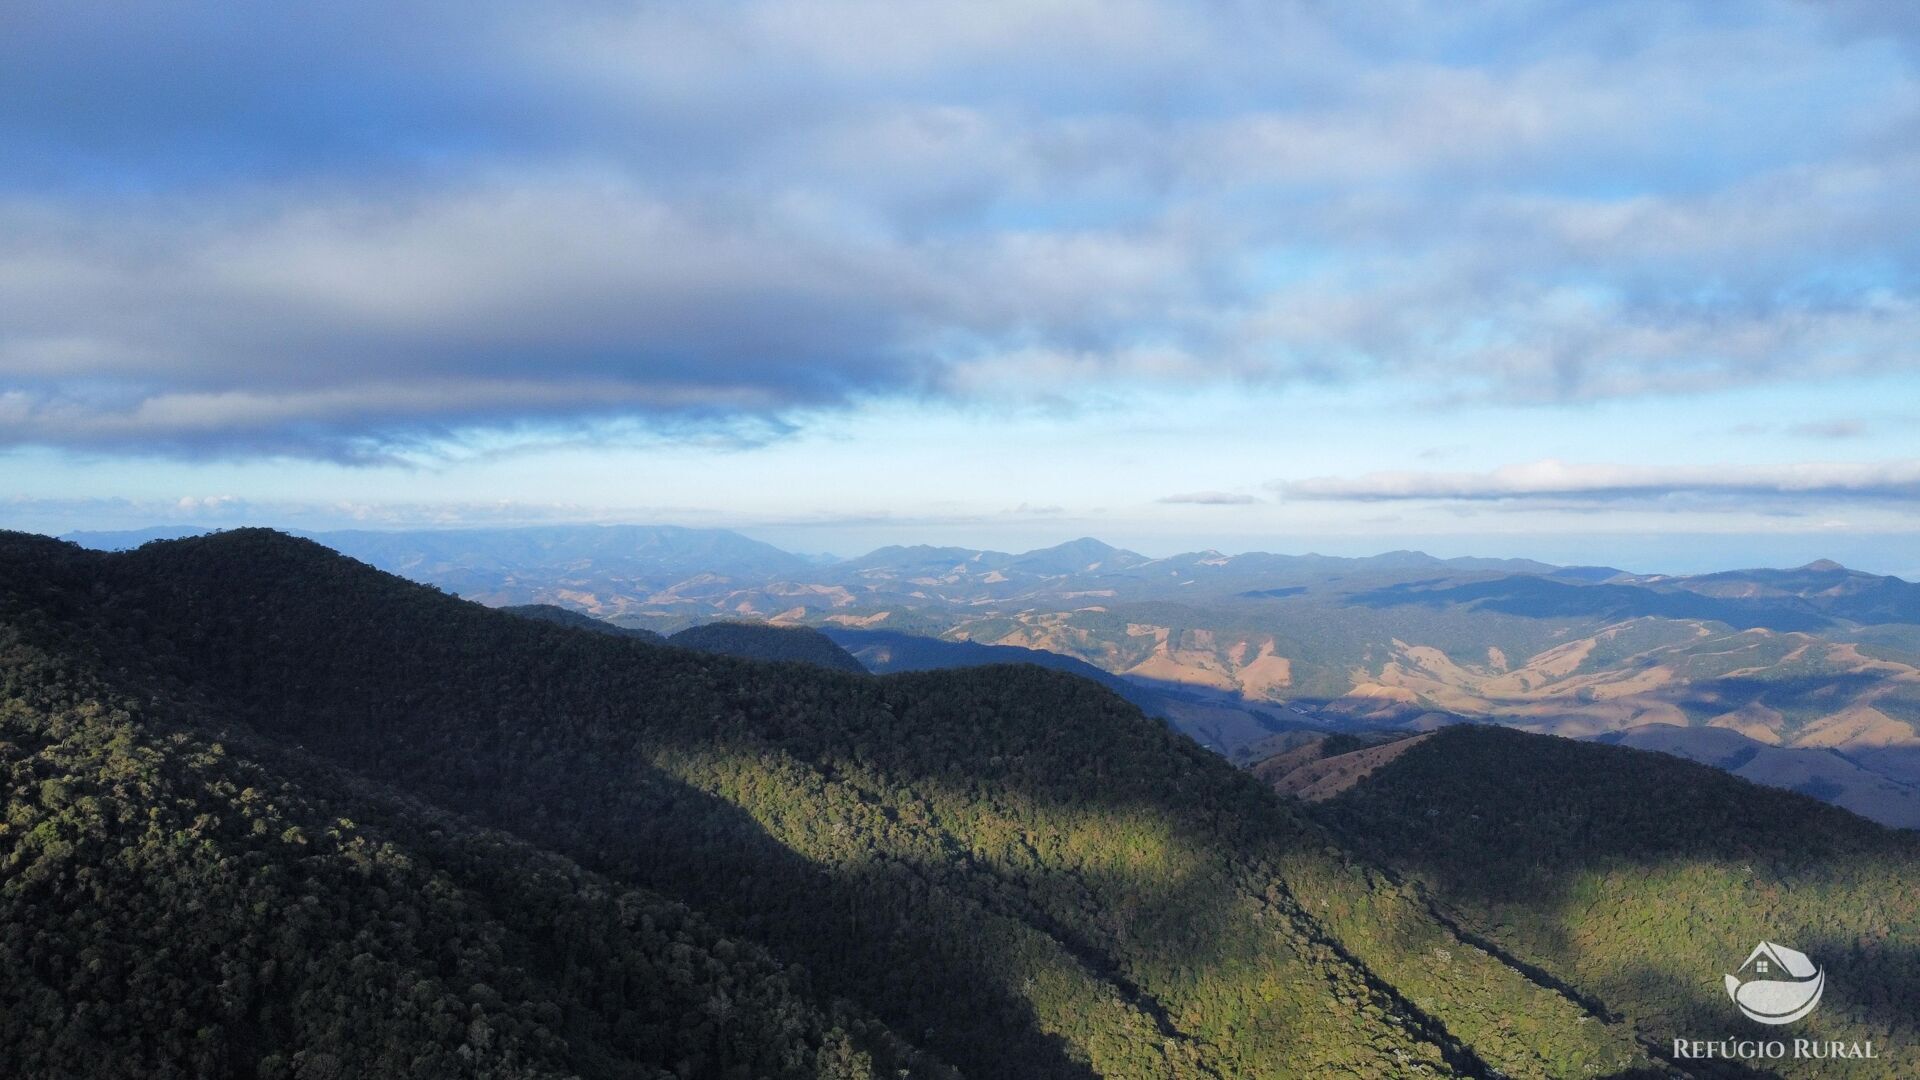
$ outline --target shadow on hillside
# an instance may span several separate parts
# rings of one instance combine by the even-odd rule
[[[1864,948],[1859,937],[1820,931],[1826,906],[1860,909],[1866,898],[1828,896],[1748,914],[1736,910],[1744,895],[1716,904],[1707,868],[1677,862],[1620,867],[1611,882],[1618,888],[1622,878],[1649,881],[1667,897],[1661,905],[1599,911],[1564,880],[1546,887],[1535,901],[1510,900],[1474,910],[1470,899],[1436,889],[1449,919],[1461,924],[1463,940],[1494,953],[1536,982],[1575,999],[1603,1017],[1625,1003],[1636,1006],[1627,1017],[1652,1055],[1681,1067],[1691,1076],[1742,1080],[1783,1075],[1765,1064],[1681,1060],[1672,1052],[1674,1039],[1805,1039],[1874,1043],[1879,1063],[1859,1075],[1906,1075],[1920,1063],[1920,946]],[[1746,1020],[1726,996],[1721,976],[1738,971],[1744,955],[1762,940],[1777,940],[1808,953],[1827,974],[1826,990],[1814,1015],[1784,1031]],[[1697,906],[1722,907],[1733,914],[1702,929]],[[1825,1075],[1801,1070],[1790,1075]]]
[[[1019,984],[1031,980],[1034,940],[1023,940],[1011,917],[959,894],[930,913],[927,895],[941,886],[906,862],[817,862],[782,843],[742,808],[641,761],[629,762],[618,785],[554,783],[498,757],[467,773],[423,776],[383,747],[334,745],[316,751],[336,766],[561,855],[623,884],[646,888],[684,904],[726,934],[755,941],[787,965],[790,981],[824,1008],[833,998],[854,1002],[907,1042],[973,1075],[1093,1080],[1099,1075],[1075,1055],[1067,1038],[1045,1032]],[[285,741],[267,728],[268,740]]]
[[[1229,755],[1251,743],[1281,731],[1323,727],[1325,722],[1288,709],[1284,704],[1254,700],[1225,689],[1131,675],[1116,675],[1079,658],[1046,650],[926,637],[896,631],[829,627],[821,632],[856,655],[874,672],[885,675],[964,669],[996,665],[1028,664],[1079,676],[1108,688],[1152,716],[1166,720],[1204,746]]]
[[[1896,746],[1872,748],[1849,748],[1840,754],[1864,768],[1906,784],[1920,786],[1920,746]]]
[[[1862,1076],[1912,1075],[1916,1057],[1912,1045],[1917,1018],[1911,1002],[1877,1001],[1849,987],[1847,957],[1854,951],[1851,943],[1816,933],[1793,942],[1823,967],[1828,979],[1819,1004],[1812,1016],[1786,1027],[1764,1025],[1742,1017],[1723,991],[1718,971],[1699,979],[1684,979],[1667,970],[1642,965],[1624,977],[1650,999],[1685,1003],[1685,1013],[1647,1026],[1668,1028],[1662,1048],[1665,1056],[1689,1075],[1707,1080],[1759,1080],[1789,1076],[1857,1075]],[[1777,1066],[1765,1058],[1723,1061],[1674,1057],[1672,1041],[1678,1039],[1772,1041],[1785,1042],[1789,1056]],[[1791,1056],[1794,1039],[1856,1044],[1871,1037],[1875,1057],[1872,1061],[1820,1060],[1795,1061]],[[1886,959],[1891,966],[1911,970],[1920,963],[1920,950],[1904,949]],[[1856,1018],[1865,1015],[1867,1025],[1882,1028],[1882,1034],[1865,1033]],[[1730,973],[1741,961],[1740,954],[1719,966]]]
[[[1743,1019],[1721,992],[1717,975],[1712,977],[1714,997],[1704,994],[1694,982],[1651,967],[1640,967],[1625,979],[1644,1000],[1688,1002],[1690,1007],[1684,1017],[1644,1016],[1640,1022],[1648,1052],[1694,1080],[1781,1080],[1782,1074],[1762,1061],[1716,1060],[1675,1054],[1674,1040],[1683,1038],[1715,1041],[1727,1039],[1767,1040],[1779,1037],[1781,1033]],[[1619,1080],[1649,1080],[1673,1075],[1653,1069],[1618,1073]]]
[[[1835,672],[1784,678],[1724,677],[1703,679],[1692,683],[1677,702],[1689,715],[1702,720],[1737,710],[1749,704],[1759,704],[1783,714],[1791,724],[1790,731],[1804,723],[1839,710],[1864,691],[1888,685],[1882,675],[1853,672]]]
[[[1071,1047],[1111,1042],[1116,1022],[1142,1023],[1136,1046],[1169,1048],[1192,1038],[1130,968],[1140,960],[1161,973],[1200,972],[1216,993],[1253,996],[1219,950],[1230,941],[1252,955],[1273,945],[1256,897],[1220,885],[1217,861],[1181,857],[1221,841],[1180,822],[1175,791],[1148,793],[1126,770],[1101,775],[1107,742],[1055,739],[1045,721],[1122,720],[1154,777],[1170,774],[1160,755],[1210,761],[1205,751],[1135,718],[1097,689],[1015,668],[1013,681],[1065,693],[1059,709],[1017,719],[992,744],[1008,751],[996,776],[974,749],[980,717],[1017,713],[993,679],[994,694],[948,709],[972,677],[936,675],[873,682],[832,676],[823,685],[871,723],[856,746],[755,702],[781,670],[717,657],[711,662],[722,683],[737,677],[731,707],[763,712],[727,739],[670,724],[651,732],[649,747],[624,741],[641,729],[606,723],[580,743],[581,715],[514,716],[474,732],[459,755],[426,753],[400,723],[303,723],[290,733],[324,755],[578,860],[585,867],[670,895],[809,972],[819,991],[858,1002],[906,1039],[974,1075],[1087,1080],[1097,1074]],[[1024,868],[967,852],[979,833],[936,820],[979,794],[987,779],[1010,814],[1002,824],[1043,847]],[[1080,865],[1045,844],[1115,843],[1130,828],[1170,857],[1162,866]],[[1298,1023],[1326,1032],[1322,989],[1308,982],[1302,1002],[1268,1016],[1264,1038]],[[908,852],[860,832],[908,812],[926,814],[914,826],[940,842]],[[802,855],[734,801],[745,798],[781,827],[813,834],[819,849]],[[1043,1032],[1033,994],[1050,995],[1049,1019],[1085,1029]],[[1034,815],[1077,821],[1075,835],[1045,836]],[[702,777],[700,788],[648,761],[659,754]],[[1257,846],[1258,812],[1219,820],[1223,833],[1243,824]],[[1258,786],[1228,773],[1267,813],[1275,809]],[[270,734],[296,711],[275,709],[259,725]],[[1157,1075],[1164,1067],[1137,1061],[1115,1075]]]
[[[1636,1003],[1647,1034],[1709,1038],[1766,1034],[1736,1013],[1720,983],[1762,939],[1808,951],[1832,976],[1822,1009],[1792,1034],[1835,1039],[1894,1039],[1909,1068],[1920,1055],[1920,952],[1910,929],[1920,921],[1920,837],[1879,827],[1811,799],[1714,773],[1704,766],[1653,754],[1544,740],[1498,729],[1472,729],[1404,756],[1362,785],[1311,811],[1371,857],[1416,879],[1462,924],[1607,1007]],[[1763,1070],[1704,1073],[1717,1076],[1771,1075]]]
[[[1075,1080],[1089,1080],[1097,1074],[1073,1057],[1064,1038],[1042,1033],[1034,1009],[1018,992],[1022,969],[1018,931],[981,906],[955,901],[940,919],[926,919],[923,898],[936,884],[902,864],[816,862],[784,845],[743,809],[649,766],[640,766],[617,792],[588,788],[533,790],[510,787],[526,796],[518,808],[489,811],[496,823],[544,846],[572,855],[591,868],[679,899],[728,930],[760,941],[788,963],[804,965],[821,992],[859,1002],[908,1040],[971,1073],[976,1071]],[[591,822],[585,835],[569,822]]]
[[[1673,619],[1696,619],[1724,623],[1737,629],[1761,628],[1783,632],[1814,632],[1832,626],[1832,620],[1797,603],[1727,599],[1681,590],[1668,592],[1627,585],[1575,584],[1532,575],[1515,576],[1441,587],[1430,581],[1398,583],[1350,596],[1348,604],[1379,609],[1401,606],[1419,606],[1437,610],[1457,606],[1533,618],[1595,618],[1614,621],[1651,616]]]

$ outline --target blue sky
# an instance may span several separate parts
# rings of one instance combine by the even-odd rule
[[[338,4],[292,10],[164,2],[93,7],[26,0],[0,15],[0,525],[45,531],[161,524],[448,525],[581,520],[727,525],[805,551],[927,540],[1022,548],[1089,533],[1153,553],[1196,548],[1516,554],[1667,570],[1833,557],[1920,577],[1920,15],[1885,3],[1028,3]]]

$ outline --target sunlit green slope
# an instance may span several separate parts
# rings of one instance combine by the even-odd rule
[[[1481,727],[1444,729],[1315,811],[1358,848],[1396,868],[1472,931],[1622,1015],[1665,1044],[1675,1037],[1803,1038],[1874,1043],[1881,1060],[1843,1073],[1829,1063],[1765,1062],[1781,1075],[1920,1076],[1920,833],[1887,829],[1804,796],[1752,784],[1711,768],[1660,754]],[[1828,975],[1822,1001],[1812,1016],[1783,1030],[1745,1021],[1731,1004],[1722,982],[1760,941],[1778,942],[1810,954]]]

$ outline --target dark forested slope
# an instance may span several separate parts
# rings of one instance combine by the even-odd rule
[[[1663,1038],[1768,1034],[1731,1013],[1722,981],[1760,941],[1777,941],[1811,954],[1828,975],[1820,1009],[1785,1033],[1789,1036],[1875,1042],[1882,1060],[1843,1075],[1920,1076],[1920,834],[1883,827],[1805,796],[1760,785],[1669,755],[1466,724],[1436,732],[1314,811],[1357,847],[1401,871],[1467,927]],[[1831,1062],[1767,1062],[1782,1075],[1828,1076]]]
[[[0,982],[9,1052],[36,1074],[841,1076],[1208,1077],[1617,1074],[1649,1065],[1632,1033],[1455,938],[1408,888],[1352,859],[1260,785],[1095,685],[1026,666],[877,678],[689,652],[515,617],[450,598],[273,532],[244,530],[105,555],[18,533],[0,536],[8,814]]]
[[[366,1076],[587,1077],[867,1077],[952,1075],[844,1005],[817,1006],[763,949],[728,937],[660,893],[619,884],[502,833],[487,831],[293,753],[255,744],[271,768],[180,720],[205,718],[191,690],[163,678],[138,691],[102,675],[117,650],[73,637],[76,626],[101,622],[73,605],[75,580],[39,558],[24,566],[12,541],[0,537],[7,569],[0,601],[0,784],[8,803],[0,831],[0,1038],[7,1076],[344,1078]]]
[[[865,673],[866,669],[855,657],[820,631],[812,628],[775,626],[759,623],[715,622],[687,628],[672,635],[668,640],[673,645],[698,651],[758,660],[806,663],[839,671]]]
[[[543,621],[566,627],[660,643],[666,640],[661,634],[642,628],[624,627],[577,611],[551,604],[528,604],[503,607],[501,610],[521,617]]]
[[[1155,693],[1077,658],[1037,649],[1002,645],[989,645],[971,641],[955,641],[895,631],[827,627],[820,632],[854,656],[866,669],[879,673],[944,670],[999,664],[1032,664],[1067,673],[1096,682],[1146,710],[1157,702]]]

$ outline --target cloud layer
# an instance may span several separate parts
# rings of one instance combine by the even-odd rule
[[[362,461],[468,436],[607,423],[776,433],[809,412],[890,397],[1073,401],[1103,388],[1239,381],[1379,382],[1433,401],[1574,402],[1920,369],[1920,95],[1913,25],[1864,5],[1618,3],[1534,6],[1118,3],[744,2],[710,5],[341,4],[235,12],[230,5],[135,3],[104,10],[27,0],[0,40],[0,426],[0,442],[190,455],[272,453]]]
[[[1351,478],[1322,477],[1274,485],[1288,499],[1372,502],[1429,500],[1450,501],[1616,501],[1704,496],[1761,498],[1784,497],[1807,501],[1830,500],[1920,501],[1920,461],[1736,466],[1629,466],[1545,460],[1476,473],[1382,472]]]
[[[1245,494],[1210,491],[1201,491],[1167,495],[1156,501],[1165,504],[1173,504],[1223,506],[1250,505],[1260,501],[1253,496]]]

